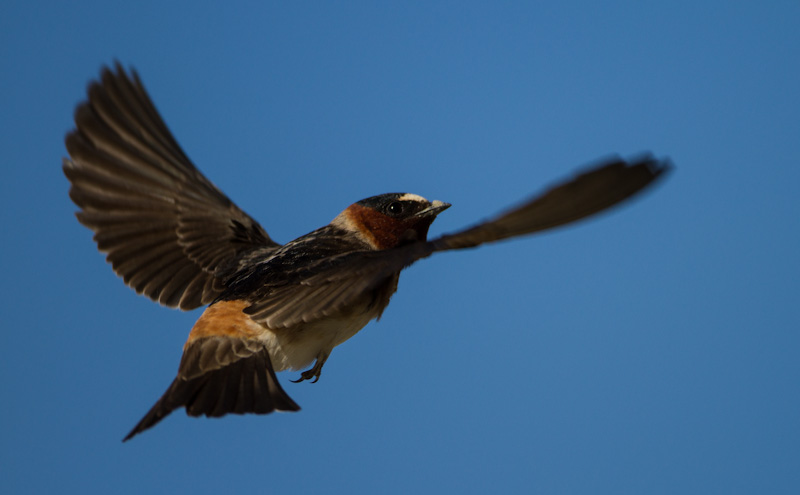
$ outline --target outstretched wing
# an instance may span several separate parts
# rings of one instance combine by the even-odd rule
[[[245,311],[256,320],[272,329],[284,328],[332,315],[356,301],[366,292],[378,289],[392,276],[413,263],[438,251],[476,247],[482,244],[534,233],[579,220],[618,204],[653,183],[670,168],[669,162],[646,156],[631,162],[615,159],[605,161],[594,168],[529,200],[520,206],[470,228],[426,242],[418,242],[383,251],[357,251],[324,258],[313,264],[306,264],[293,272],[291,277],[283,277],[275,283],[267,281],[253,294],[256,298]]]
[[[130,77],[118,63],[115,71],[103,68],[100,81],[92,82],[88,89],[88,100],[78,106],[75,112],[76,129],[66,135],[66,146],[71,159],[64,159],[64,173],[71,182],[70,197],[81,210],[77,214],[79,221],[94,231],[99,250],[105,253],[115,272],[133,289],[164,305],[188,310],[210,303],[222,292],[224,279],[236,268],[236,262],[243,254],[257,249],[268,251],[278,247],[259,224],[239,208],[197,170],[182,150],[159,115],[135,71]]]
[[[629,162],[617,157],[603,161],[585,172],[532,198],[523,204],[487,221],[482,222],[472,227],[431,241],[435,251],[476,247],[482,244],[542,231],[577,221],[605,210],[629,198],[663,176],[671,167],[669,160],[658,160],[649,154]]]

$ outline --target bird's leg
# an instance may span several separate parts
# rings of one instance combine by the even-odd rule
[[[322,368],[324,364],[329,356],[329,353],[321,352],[317,357],[315,363],[313,367],[301,373],[301,377],[296,380],[290,380],[296,384],[305,380],[309,380],[313,379],[310,383],[316,383],[320,377]]]

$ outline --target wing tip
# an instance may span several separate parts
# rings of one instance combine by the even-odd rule
[[[671,158],[667,156],[658,159],[653,153],[648,151],[633,156],[628,162],[630,167],[635,167],[640,166],[646,168],[649,173],[655,178],[662,177],[672,172],[675,168],[674,164]]]

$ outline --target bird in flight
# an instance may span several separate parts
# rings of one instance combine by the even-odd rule
[[[71,185],[69,196],[78,207],[77,220],[94,232],[94,242],[127,286],[165,306],[188,310],[207,306],[189,333],[175,380],[123,441],[153,426],[177,408],[184,407],[189,416],[297,411],[301,408],[282,389],[275,372],[304,369],[297,381],[317,381],[330,352],[383,313],[397,287],[400,272],[416,261],[441,251],[463,249],[549,229],[585,218],[613,206],[651,185],[672,166],[647,154],[631,160],[611,157],[578,175],[490,219],[460,231],[427,240],[429,226],[450,204],[407,193],[380,194],[351,204],[328,224],[281,246],[270,237],[262,226],[237,206],[191,163],[161,118],[135,71],[127,72],[118,62],[113,69],[103,68],[99,80],[89,83],[87,100],[75,108],[75,128],[64,138],[69,157],[63,160],[63,170]]]

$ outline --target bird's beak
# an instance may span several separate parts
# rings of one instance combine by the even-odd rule
[[[417,213],[415,216],[420,217],[434,217],[451,206],[451,204],[443,202],[438,200],[434,200],[430,206]]]

